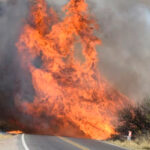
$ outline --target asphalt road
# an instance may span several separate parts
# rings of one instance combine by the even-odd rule
[[[17,137],[18,140],[17,141],[18,149],[16,150],[125,150],[125,149],[115,146],[111,145],[101,141],[86,139],[72,138],[64,137],[52,136],[48,136],[34,135],[22,134]]]

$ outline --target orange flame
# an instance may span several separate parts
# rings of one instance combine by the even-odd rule
[[[96,139],[107,139],[111,134],[115,133],[113,125],[116,116],[116,112],[126,104],[129,100],[113,88],[100,74],[98,68],[98,60],[95,46],[102,43],[93,33],[98,29],[96,23],[90,16],[88,12],[88,6],[85,0],[71,0],[63,9],[65,16],[61,21],[55,11],[51,8],[47,8],[45,0],[37,0],[31,8],[30,23],[25,25],[23,31],[17,44],[18,50],[22,59],[22,67],[27,68],[31,74],[32,78],[32,83],[36,94],[33,103],[25,102],[22,103],[17,100],[17,105],[21,104],[21,110],[22,110],[29,115],[42,120],[35,127],[36,131],[41,133],[77,136],[81,136],[81,132],[86,137],[90,137]],[[38,66],[34,63],[36,59],[40,62]],[[72,130],[73,126],[77,129],[74,133]],[[79,50],[81,54],[78,57]],[[44,119],[45,115],[47,119]]]
[[[22,134],[23,132],[19,130],[15,130],[13,131],[9,131],[6,133],[11,134]]]

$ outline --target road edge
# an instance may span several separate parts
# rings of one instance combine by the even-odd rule
[[[25,134],[22,134],[21,138],[22,144],[24,148],[24,150],[30,150],[25,141]]]
[[[128,149],[123,147],[110,143],[106,141],[97,140],[99,141],[97,142],[101,142],[112,146],[120,148],[124,150],[130,150]]]

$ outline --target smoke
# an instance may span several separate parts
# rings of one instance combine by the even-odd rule
[[[109,0],[109,2],[106,0],[96,0],[91,2],[93,3],[92,11],[96,16],[100,25],[100,36],[104,44],[98,49],[99,51],[100,65],[101,71],[108,80],[117,88],[123,93],[133,99],[138,100],[142,99],[149,94],[150,84],[150,77],[149,79],[150,71],[149,67],[150,61],[150,55],[149,51],[150,47],[150,29],[149,31],[150,25],[150,3],[141,1],[133,0],[132,1],[128,0],[124,1],[125,0]]]
[[[20,34],[22,25],[23,25],[24,19],[27,13],[27,4],[26,0],[0,0],[0,120],[3,119],[8,120],[6,119],[11,118],[16,111],[14,107],[14,94],[17,92],[19,84],[18,83],[20,79],[19,77],[21,72],[21,70],[19,64],[19,58],[17,54],[17,50],[15,44],[17,42],[19,34]]]

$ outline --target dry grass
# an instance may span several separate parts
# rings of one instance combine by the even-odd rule
[[[150,150],[150,140],[146,140],[141,138],[139,139],[128,141],[123,141],[123,142],[118,140],[112,141],[108,141],[111,143],[115,145],[119,145],[118,146],[126,148],[130,150]]]
[[[0,132],[0,140],[5,139],[12,137],[12,135],[6,134],[1,134]]]

